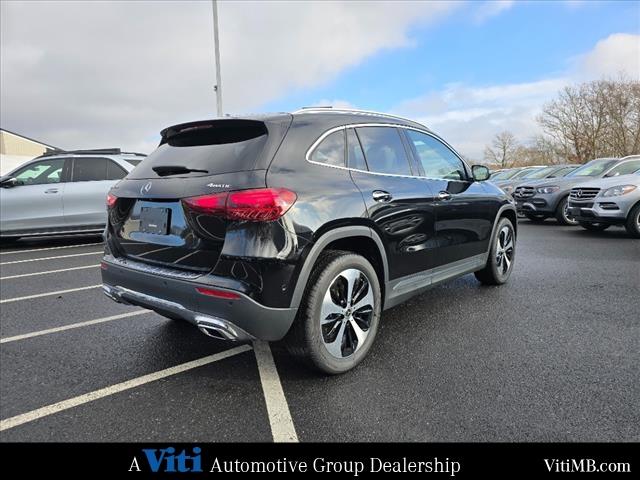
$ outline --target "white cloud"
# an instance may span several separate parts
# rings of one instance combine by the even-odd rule
[[[640,35],[619,33],[610,35],[610,36],[598,42],[590,52],[577,58],[577,70],[583,75],[588,77],[609,76],[613,76],[623,73],[632,78],[640,79]]]
[[[592,50],[571,60],[571,65],[563,74],[533,82],[479,86],[459,84],[450,84],[441,90],[433,91],[419,97],[407,100],[394,107],[392,111],[417,119],[442,135],[464,155],[475,160],[481,160],[484,148],[495,134],[508,129],[521,140],[527,140],[540,132],[536,119],[544,104],[556,96],[559,90],[568,84],[600,78],[604,76],[613,77],[623,74],[631,78],[640,79],[640,35],[622,34],[613,34],[596,44]]]
[[[168,125],[182,121],[211,117],[215,111],[211,2],[141,1],[133,2],[0,2],[1,115],[2,126],[65,148],[118,146],[149,151],[156,141],[157,132]],[[459,6],[453,2],[219,2],[219,8],[224,110],[231,113],[260,110],[261,105],[293,91],[321,85],[383,49],[401,48],[412,45],[410,32],[413,27],[436,21]]]
[[[477,9],[474,16],[476,23],[482,23],[492,17],[496,16],[509,9],[514,5],[514,0],[490,0],[482,3]]]

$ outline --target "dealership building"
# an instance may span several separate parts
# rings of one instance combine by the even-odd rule
[[[56,147],[5,129],[0,129],[0,175],[8,172],[23,163],[35,157],[51,151],[60,150]]]

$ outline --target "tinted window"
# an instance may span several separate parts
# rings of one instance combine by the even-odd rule
[[[36,185],[54,183],[59,183],[61,180],[65,159],[59,158],[57,159],[43,160],[29,165],[15,172],[13,175],[22,185]]]
[[[89,181],[98,181],[107,179],[107,167],[109,160],[102,158],[75,158],[74,161],[73,172],[72,177],[74,182]]]
[[[338,166],[345,166],[345,149],[344,130],[340,130],[330,134],[315,148],[310,157],[311,161],[317,162],[329,165]]]
[[[407,134],[410,141],[413,146],[422,165],[426,177],[431,178],[454,180],[461,180],[466,179],[464,164],[448,147],[438,140],[428,135],[412,130],[407,130]]]
[[[633,173],[640,168],[640,160],[630,160],[632,161],[625,162],[620,164],[615,167],[609,172],[605,175],[608,177],[630,174]]]
[[[130,164],[134,166],[136,166],[143,161],[141,160],[143,159],[126,159],[125,161]]]
[[[386,127],[363,127],[356,130],[361,143],[369,170],[373,172],[403,175],[412,175],[404,147],[399,133],[396,128]]]
[[[118,180],[124,178],[127,174],[126,170],[116,163],[108,159],[107,163],[107,167],[106,180]]]
[[[230,120],[218,120],[209,125],[192,127],[173,134],[169,133],[158,148],[143,160],[129,176],[129,178],[157,178],[158,174],[152,170],[154,166],[181,166],[197,170],[205,170],[205,172],[180,173],[177,177],[189,177],[252,170],[266,145],[268,138],[267,129],[263,122],[244,120]]]
[[[358,138],[356,133],[354,129],[347,129],[348,160],[348,164],[349,168],[357,169],[366,171],[367,167],[363,152]]]

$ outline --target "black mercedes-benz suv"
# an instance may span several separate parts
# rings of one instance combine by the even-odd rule
[[[107,200],[109,214],[102,274],[105,293],[116,301],[151,309],[168,318],[186,320],[211,337],[240,341],[281,339],[290,351],[326,373],[340,373],[356,366],[368,352],[377,333],[381,312],[443,281],[473,272],[481,283],[496,285],[507,282],[515,260],[516,212],[511,199],[487,180],[490,172],[483,166],[469,167],[446,142],[419,123],[393,116],[369,112],[317,108],[292,113],[198,121],[165,128],[159,147],[110,191]]]

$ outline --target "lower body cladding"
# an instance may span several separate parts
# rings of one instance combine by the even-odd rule
[[[257,339],[268,341],[276,341],[284,337],[294,320],[297,308],[273,308],[264,306],[240,292],[214,287],[193,281],[155,275],[103,261],[102,268],[103,291],[107,296],[117,302],[141,307],[152,310],[167,318],[184,320],[194,325],[207,335],[219,339],[239,341],[250,341]],[[217,296],[208,295],[212,290]],[[203,289],[204,294],[198,291],[198,287]]]

